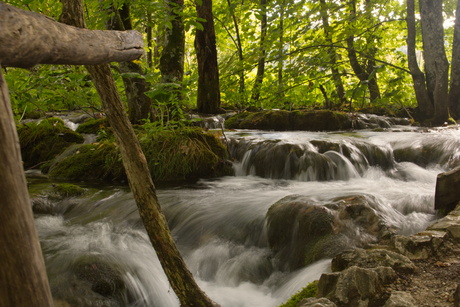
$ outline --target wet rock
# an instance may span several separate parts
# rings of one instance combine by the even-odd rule
[[[382,249],[366,250],[358,248],[357,249],[344,251],[333,258],[332,261],[331,268],[333,272],[344,270],[352,266],[357,266],[363,268],[374,268],[379,266],[390,267],[394,269],[395,271],[408,274],[413,273],[416,269],[416,267],[409,258],[400,254],[388,250]]]
[[[317,298],[321,297],[325,297],[337,304],[339,306],[367,306],[374,298],[382,285],[391,281],[392,278],[379,279],[379,274],[383,273],[387,276],[393,276],[393,280],[396,276],[396,274],[391,268],[385,267],[370,269],[361,268],[354,266],[339,273],[335,273],[323,274],[319,280]]]
[[[33,213],[38,214],[52,214],[54,213],[55,203],[50,201],[47,197],[38,197],[31,199],[31,201]]]
[[[337,198],[325,204],[316,201],[308,197],[299,195],[291,195],[282,199],[270,207],[267,213],[268,237],[269,246],[275,253],[280,262],[286,264],[286,268],[292,270],[302,267],[317,260],[334,256],[352,245],[361,246],[373,241],[384,233],[386,228],[374,210],[370,206],[372,199],[365,196],[357,196]]]
[[[308,298],[301,300],[297,306],[298,307],[337,307],[337,305],[326,298]]]
[[[260,112],[246,112],[234,115],[225,122],[226,128],[241,129],[251,129],[272,130],[285,131],[290,130],[313,131],[331,131],[352,129],[352,122],[348,115],[344,113],[326,110],[314,111],[302,111],[298,110],[290,112],[285,110],[265,110]]]
[[[457,188],[460,186],[460,167],[459,167],[447,172],[438,174],[436,183],[435,202],[435,209],[442,213],[442,214],[446,214],[455,209],[455,208],[460,201],[460,189]]]
[[[383,307],[416,307],[415,302],[413,298],[410,293],[405,292],[401,291],[393,291]]]
[[[106,306],[117,307],[126,306],[126,288],[121,273],[117,268],[115,264],[96,256],[84,256],[76,261],[71,270],[74,273],[59,274],[50,276],[50,284],[53,296],[57,299],[67,302],[72,306],[81,306],[85,307],[96,306]]]

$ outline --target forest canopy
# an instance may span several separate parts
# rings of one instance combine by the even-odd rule
[[[218,70],[217,77],[220,97],[215,96],[222,109],[279,108],[291,110],[295,108],[324,108],[354,111],[384,108],[390,112],[400,108],[415,109],[418,105],[413,78],[416,73],[409,67],[411,48],[407,46],[411,0],[405,2],[390,0],[341,1],[327,0],[310,1],[264,0],[238,1],[231,0],[207,1],[149,1],[139,0],[95,1],[84,1],[87,28],[92,29],[134,29],[144,34],[146,56],[135,62],[138,68],[128,70],[121,65],[112,65],[112,70],[126,106],[130,106],[127,83],[138,84],[138,79],[145,83],[144,93],[150,100],[154,109],[144,109],[144,115],[136,119],[130,111],[131,122],[146,118],[152,111],[172,118],[179,112],[197,109],[199,70],[196,51],[198,38],[196,32],[205,31],[210,21],[214,25]],[[83,67],[69,66],[38,65],[30,70],[8,68],[5,73],[15,116],[19,118],[31,111],[45,112],[66,109],[83,109],[96,114],[102,110],[99,99],[90,77]],[[456,48],[454,37],[456,1],[421,0],[425,7],[441,5],[441,20],[430,21],[441,25],[446,58],[453,62]],[[417,65],[423,74],[430,71],[425,59],[429,42],[422,35],[424,22],[419,3],[414,3],[414,53]],[[62,3],[56,0],[10,0],[5,2],[23,9],[38,12],[57,20],[62,12]],[[428,97],[434,107],[436,95],[429,91],[433,76],[426,74]],[[207,20],[200,15],[199,8],[211,5],[212,15]],[[175,63],[183,63],[181,67],[173,67],[169,58],[182,48]],[[457,117],[457,110],[453,106],[444,118]],[[425,114],[428,118],[435,116],[435,108],[431,107]]]

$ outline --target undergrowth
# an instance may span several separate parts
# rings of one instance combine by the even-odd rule
[[[290,299],[284,303],[278,306],[279,307],[296,307],[301,300],[306,298],[315,297],[318,289],[318,280],[317,280],[310,283],[305,287],[301,290],[296,293],[296,294],[292,295]]]

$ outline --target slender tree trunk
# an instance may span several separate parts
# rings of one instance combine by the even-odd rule
[[[345,105],[347,102],[345,96],[345,92],[342,80],[340,74],[339,70],[337,68],[337,55],[335,49],[331,46],[328,51],[329,60],[331,67],[332,76],[339,100],[341,105]],[[331,35],[329,29],[329,23],[327,6],[325,0],[320,0],[320,4],[321,14],[323,26],[325,37],[327,44],[332,45],[333,43]],[[332,103],[328,104],[329,108],[332,108]]]
[[[26,181],[23,170],[19,142],[14,121],[7,85],[0,65],[0,192],[1,198],[0,213],[0,307],[27,307],[31,306],[42,307],[48,307],[53,306],[53,302],[46,273],[45,265],[35,225],[27,189]]]
[[[260,52],[257,69],[257,74],[255,79],[251,97],[251,104],[256,105],[259,99],[260,95],[260,87],[262,86],[263,82],[265,67],[265,54],[266,56],[265,40],[267,33],[267,12],[266,14],[267,6],[267,0],[260,0],[261,12],[262,12],[260,44]]]
[[[460,1],[457,1],[456,12],[456,17],[455,21],[453,42],[452,49],[451,74],[450,80],[449,103],[450,110],[454,112],[458,119],[460,116]]]
[[[426,87],[425,80],[425,75],[420,69],[417,63],[416,54],[416,37],[415,14],[415,7],[414,0],[407,0],[407,15],[406,19],[408,32],[407,39],[407,45],[408,67],[411,73],[413,81],[413,85],[416,96],[417,102],[419,108],[422,113],[428,116],[432,116],[434,114],[434,110],[432,102],[429,97]]]
[[[284,52],[284,22],[285,0],[283,0],[280,6],[279,27],[279,46],[280,44],[278,51],[278,91],[277,95],[280,102],[284,104],[285,95],[284,91],[283,76],[284,56],[283,58]],[[284,107],[287,108],[287,106]]]
[[[108,64],[101,65],[86,66],[91,75],[99,95],[108,120],[112,128],[121,152],[123,164],[128,178],[129,185],[139,210],[140,215],[156,253],[172,287],[179,299],[182,306],[216,306],[197,285],[178,250],[172,238],[165,218],[161,210],[153,183],[148,169],[147,162],[135,134],[129,121]],[[62,0],[66,1],[72,1],[74,5],[82,6],[81,0]],[[83,26],[78,24],[74,26]]]
[[[208,22],[201,22],[203,30],[196,29],[195,44],[198,66],[198,85],[197,106],[199,113],[216,114],[220,111],[220,98],[219,75],[217,57],[216,40],[212,10],[212,0],[202,0],[202,5],[197,4],[196,8],[197,12],[197,17],[205,19]]]
[[[440,124],[448,120],[449,116],[448,83],[448,78],[449,64],[446,55],[444,45],[444,33],[442,11],[442,0],[419,0],[422,26],[422,32],[424,52],[427,70],[426,70],[429,92],[433,89],[433,94],[435,114],[435,124]]]
[[[234,24],[236,34],[237,44],[238,53],[240,65],[240,70],[239,91],[239,98],[243,106],[246,104],[245,99],[245,80],[244,65],[243,60],[244,62],[243,52],[239,30],[238,24],[235,13],[230,0],[227,0],[228,5],[231,12],[232,17]]]
[[[123,80],[128,106],[128,115],[129,119],[132,124],[141,124],[144,119],[154,120],[154,113],[152,107],[152,100],[144,93],[150,89],[150,84],[142,77],[144,73],[141,66],[134,62],[120,62],[119,64],[121,73],[124,74]],[[115,30],[124,31],[133,29],[130,14],[130,2],[126,1],[120,9],[113,8],[115,14],[111,21],[106,23],[106,28],[109,30]],[[129,74],[135,74],[140,76],[138,77],[130,77]]]
[[[152,33],[153,29],[152,25],[151,14],[150,12],[147,12],[147,25],[146,29],[147,41],[147,45],[148,49],[147,54],[147,62],[149,67],[151,68],[153,65],[153,57],[152,42],[153,38]]]
[[[169,114],[175,114],[174,110],[180,107],[183,99],[182,94],[182,87],[184,71],[185,45],[185,30],[181,15],[180,14],[183,8],[183,1],[177,1],[166,0],[167,9],[167,13],[171,21],[172,29],[166,28],[165,30],[164,43],[159,68],[161,72],[161,82],[173,84],[175,85],[165,89],[171,93],[171,96],[176,102],[168,101]]]
[[[377,81],[377,77],[376,73],[371,79],[371,75],[374,69],[375,63],[374,61],[370,60],[367,61],[367,65],[361,65],[358,60],[358,59],[354,45],[354,34],[350,34],[346,39],[347,45],[347,50],[350,64],[354,72],[360,81],[368,84],[368,87],[371,101],[373,101],[380,98],[380,92]],[[355,3],[353,0],[350,8],[351,14],[356,15],[356,8]],[[370,56],[373,56],[372,51]],[[367,1],[365,5],[368,5]],[[351,19],[356,18],[355,16]]]

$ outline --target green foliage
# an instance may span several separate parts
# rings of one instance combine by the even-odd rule
[[[54,117],[42,120],[39,124],[34,123],[18,126],[17,128],[21,149],[21,153],[25,168],[36,166],[40,163],[51,160],[52,159],[70,145],[77,143],[83,143],[84,138],[79,134],[66,127],[61,119]]]
[[[318,280],[317,280],[310,283],[300,291],[293,295],[291,297],[288,301],[278,306],[279,307],[296,307],[297,305],[301,300],[306,298],[315,297],[318,290]]]

